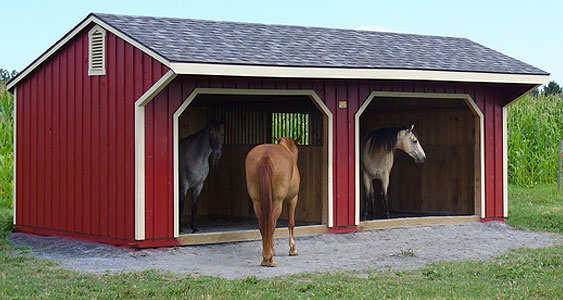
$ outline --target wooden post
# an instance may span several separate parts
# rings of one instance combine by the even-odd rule
[[[563,139],[561,142],[560,140],[559,146],[558,165],[558,188],[560,191],[562,184],[562,170],[563,152]]]

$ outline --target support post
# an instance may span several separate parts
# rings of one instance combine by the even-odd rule
[[[558,165],[558,189],[561,190],[562,184],[562,173],[563,155],[563,140],[559,142],[559,146]]]

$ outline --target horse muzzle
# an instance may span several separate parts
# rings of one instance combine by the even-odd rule
[[[426,159],[426,157],[424,156],[422,157],[417,157],[415,160],[416,163],[424,163]]]
[[[218,161],[221,157],[222,155],[222,151],[213,151],[212,154],[213,159]]]

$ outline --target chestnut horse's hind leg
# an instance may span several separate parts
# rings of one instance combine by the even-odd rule
[[[261,262],[261,266],[268,266],[272,267],[276,266],[273,256],[274,256],[273,249],[273,234],[268,234],[263,230],[266,226],[262,223],[261,212],[261,202],[253,200],[253,205],[254,211],[259,222],[259,227],[262,238],[263,248],[262,254],[263,258]]]
[[[298,201],[298,197],[297,194],[294,198],[288,201],[288,220],[289,240],[289,244],[290,248],[289,253],[290,256],[298,255],[298,251],[296,250],[294,238],[295,215],[295,209]]]

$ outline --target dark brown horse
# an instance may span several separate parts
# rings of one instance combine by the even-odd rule
[[[275,255],[273,237],[277,221],[282,211],[283,203],[287,202],[288,216],[289,242],[289,255],[297,255],[294,238],[294,228],[295,222],[294,218],[295,210],[298,200],[298,193],[300,185],[300,174],[297,166],[298,154],[297,145],[300,139],[295,140],[285,137],[278,140],[278,144],[265,144],[257,146],[248,153],[245,163],[247,187],[249,195],[253,202],[253,207],[258,220],[263,243],[262,266],[276,266],[273,256]]]
[[[180,222],[179,227],[182,231],[182,218],[187,191],[192,188],[191,215],[191,224],[192,232],[197,232],[196,221],[196,217],[198,198],[202,190],[205,181],[209,173],[209,157],[212,156],[215,161],[219,160],[222,154],[222,145],[224,141],[224,123],[220,121],[210,121],[208,126],[180,141],[179,150],[179,169],[180,197],[179,202]]]
[[[395,128],[397,127],[379,128],[369,133],[362,139],[361,154],[361,166],[362,180],[364,192],[364,202],[363,211],[364,219],[371,219],[375,217],[374,200],[375,197],[373,183],[373,179],[380,179],[382,190],[383,218],[389,218],[388,198],[387,191],[389,184],[389,177],[394,161],[394,156],[397,149],[402,150],[414,159],[418,163],[423,163],[426,159],[426,155],[414,131],[414,124],[410,127]],[[368,206],[372,207],[368,211]]]

